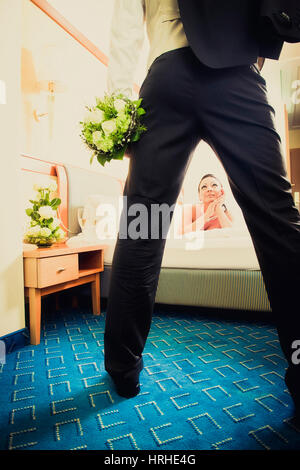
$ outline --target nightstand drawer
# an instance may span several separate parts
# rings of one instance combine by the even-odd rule
[[[45,258],[41,258],[37,260],[37,287],[41,288],[65,282],[76,279],[78,279],[78,254],[72,254],[68,255],[57,256]]]

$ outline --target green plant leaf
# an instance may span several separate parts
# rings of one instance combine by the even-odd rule
[[[133,102],[138,109],[141,104],[142,100],[142,99],[141,97],[141,99],[134,101]]]
[[[143,108],[139,108],[138,110],[137,108],[137,112],[138,116],[144,115],[146,112]]]
[[[51,200],[50,204],[52,208],[53,209],[58,207],[61,203],[61,199],[59,198],[53,198],[55,199]]]
[[[38,221],[40,218],[40,216],[38,212],[34,211],[31,213],[31,215],[32,219],[36,221]]]
[[[113,158],[116,159],[123,159],[125,152],[127,147],[125,147],[123,148],[117,152],[116,151]]]
[[[107,160],[106,157],[99,155],[97,155],[97,159],[100,164],[104,167],[105,164]]]
[[[139,140],[140,136],[140,132],[136,131],[136,132],[133,137],[132,142],[135,142]]]

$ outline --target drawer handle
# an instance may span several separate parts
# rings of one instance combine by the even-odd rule
[[[61,267],[60,269],[59,267],[57,271],[58,273],[66,270],[66,268],[64,267]]]

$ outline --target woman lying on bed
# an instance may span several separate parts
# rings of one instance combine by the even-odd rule
[[[187,233],[192,231],[217,229],[232,227],[233,223],[233,219],[232,215],[225,205],[225,192],[221,183],[213,174],[206,174],[201,179],[198,188],[198,194],[200,203],[189,206],[185,206],[183,212],[183,221],[181,233]]]

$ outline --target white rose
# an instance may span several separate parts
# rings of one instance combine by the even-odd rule
[[[55,233],[55,237],[59,240],[65,238],[65,233],[60,227]]]
[[[56,191],[57,187],[57,183],[55,181],[51,181],[49,185],[49,190],[52,192]]]
[[[25,237],[33,236],[32,235],[32,228],[29,228],[25,233]]]
[[[115,108],[118,112],[123,111],[126,105],[126,102],[124,100],[120,99],[116,99],[114,102],[114,106]]]
[[[33,189],[38,192],[44,190],[56,191],[57,187],[57,184],[53,179],[50,183],[46,184],[35,184],[33,185]],[[39,196],[40,198],[40,195]]]
[[[32,227],[32,235],[35,236],[39,236],[40,232],[40,228],[41,229],[39,225],[35,225],[37,226]]]
[[[38,211],[38,212],[43,219],[49,219],[56,216],[56,211],[53,210],[51,206],[47,205],[45,206],[41,206]]]
[[[102,127],[104,131],[104,133],[108,135],[115,131],[117,127],[116,124],[116,119],[112,119],[107,121],[106,121],[102,123]]]
[[[103,111],[97,108],[93,111],[93,116],[94,122],[100,123],[105,120],[105,115]]]
[[[104,113],[103,111],[97,108],[92,111],[87,112],[84,118],[84,122],[101,123],[104,119],[105,118]]]
[[[87,111],[84,116],[83,118],[83,122],[86,123],[92,122],[91,121],[91,114],[93,114],[89,111]]]
[[[96,145],[100,142],[102,138],[102,134],[101,131],[95,131],[95,133],[94,131],[92,135],[93,141],[93,143]]]
[[[39,236],[40,232],[40,226],[36,225],[38,226],[31,227],[27,230],[26,235],[26,236],[31,237],[35,237]]]
[[[40,232],[40,236],[42,237],[46,237],[46,238],[50,236],[51,234],[51,230],[49,228],[45,227],[41,228]]]
[[[43,184],[39,183],[41,184],[36,184],[33,186],[36,191],[41,191],[47,189],[48,189],[48,185],[47,184]]]

